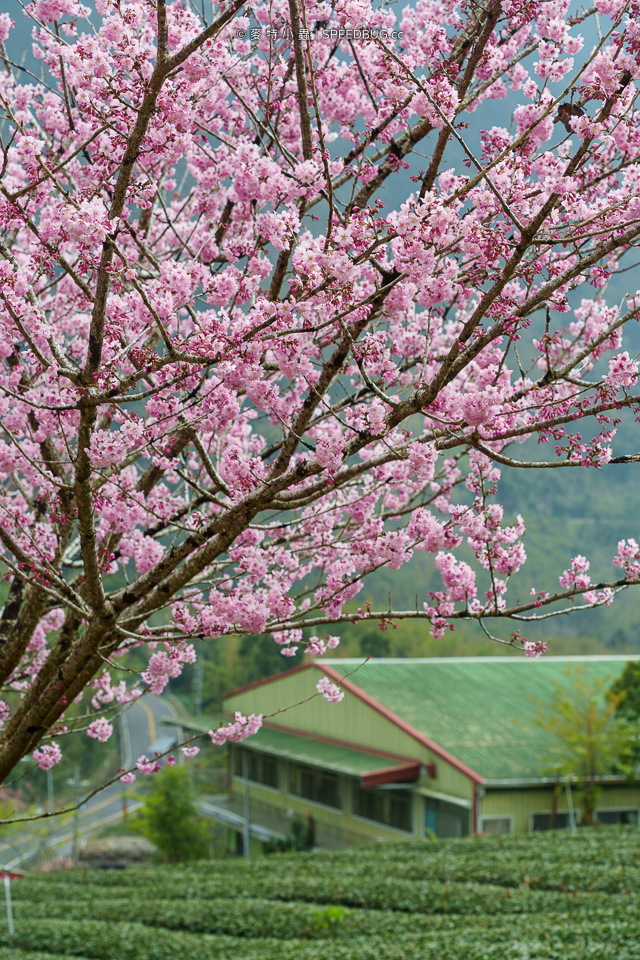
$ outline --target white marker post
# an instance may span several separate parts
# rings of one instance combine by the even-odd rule
[[[11,960],[15,960],[14,947],[14,929],[12,907],[10,883],[10,874],[5,871],[3,875],[4,881],[4,885],[6,905],[8,930],[9,949]]]

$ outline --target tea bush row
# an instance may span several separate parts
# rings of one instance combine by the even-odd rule
[[[375,873],[407,881],[474,882],[506,887],[527,886],[536,890],[565,891],[593,890],[614,893],[640,888],[640,838],[637,828],[604,828],[590,833],[583,831],[575,837],[560,831],[548,836],[538,834],[521,838],[481,838],[470,840],[369,846],[331,854],[281,855],[253,861],[228,861],[161,870],[163,881],[168,886],[195,886],[201,879],[211,886],[211,890],[238,896],[247,884],[258,885],[254,894],[265,897],[275,871],[285,885],[304,881],[311,873],[318,882],[325,878],[331,881],[337,874],[349,883],[369,880],[375,862]],[[158,871],[146,868],[125,876],[102,873],[92,883],[106,889],[134,884],[138,887],[158,884]],[[81,874],[67,881],[82,886]]]
[[[97,901],[93,903],[66,901],[63,908],[65,919],[78,921],[97,920],[144,924],[151,927],[247,938],[310,939],[343,936],[395,937],[409,935],[427,935],[443,931],[476,930],[480,933],[490,930],[502,937],[516,930],[525,932],[542,927],[564,941],[571,940],[576,929],[584,930],[586,924],[593,935],[614,935],[617,931],[640,940],[640,912],[634,900],[618,904],[615,910],[609,903],[581,911],[586,915],[576,918],[576,912],[525,913],[518,916],[503,914],[468,915],[444,913],[439,915],[403,914],[387,910],[356,910],[301,903],[280,903],[255,899],[237,900],[221,899],[197,902],[144,900],[122,900]],[[29,924],[35,920],[51,919],[52,903],[22,901],[15,904],[16,925]]]
[[[588,923],[576,930],[574,924],[564,938],[557,925],[544,925],[529,919],[529,929],[505,929],[502,935],[494,929],[466,928],[461,917],[459,928],[420,934],[400,934],[389,937],[336,936],[333,940],[315,941],[265,937],[249,939],[180,932],[133,923],[118,922],[116,916],[110,921],[43,920],[35,919],[16,928],[16,945],[20,950],[55,952],[68,959],[81,957],[96,960],[187,960],[246,960],[446,960],[597,960],[640,960],[637,926],[628,930],[623,923],[593,928]],[[6,945],[6,924],[0,924],[0,939]]]
[[[55,899],[80,901],[137,899],[179,900],[184,901],[245,898],[284,901],[307,901],[317,903],[340,903],[346,906],[370,909],[388,909],[411,913],[463,913],[468,914],[541,912],[557,909],[574,912],[583,909],[583,901],[596,905],[610,902],[607,887],[624,903],[639,887],[620,874],[617,880],[591,892],[536,889],[535,881],[512,887],[473,882],[450,882],[406,879],[401,876],[389,875],[381,868],[366,875],[344,872],[338,866],[330,875],[311,873],[312,864],[307,861],[305,870],[286,870],[284,862],[268,877],[193,876],[187,872],[166,880],[161,869],[140,878],[140,883],[103,887],[90,882],[81,887],[51,878],[47,884],[34,883],[29,879],[20,882],[15,891],[15,900]],[[134,880],[138,872],[134,868],[129,874]]]
[[[16,960],[209,960],[399,960],[640,960],[640,907],[637,902],[640,830],[609,828],[571,834],[378,845],[324,854],[296,855],[196,864],[189,867],[136,868],[122,872],[79,871],[62,875],[33,875],[13,884],[16,931]],[[0,960],[8,960],[6,926],[0,922]]]

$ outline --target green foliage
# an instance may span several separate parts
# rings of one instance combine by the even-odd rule
[[[391,652],[391,642],[388,636],[380,631],[369,631],[359,637],[360,641],[360,651],[362,655],[368,657],[381,658],[390,656]]]
[[[173,863],[207,858],[209,847],[209,824],[199,813],[195,792],[192,786],[189,771],[186,767],[167,767],[151,780],[149,791],[142,809],[135,821],[135,829],[157,846],[164,861]]]
[[[0,960],[28,960],[57,960],[68,960],[68,954],[55,954],[48,952],[43,952],[39,951],[33,952],[23,953],[23,951],[17,951],[4,948],[0,948]],[[89,958],[85,958],[75,955],[73,960],[89,960]]]
[[[590,681],[580,667],[566,670],[567,679],[564,683],[553,681],[555,692],[548,706],[542,707],[534,719],[537,725],[549,733],[549,754],[543,758],[546,764],[542,772],[555,775],[558,779],[573,778],[577,781],[582,801],[582,825],[592,825],[600,789],[596,779],[606,774],[628,772],[636,736],[630,724],[616,712],[620,697],[607,691],[609,681],[603,678]]]
[[[16,934],[16,960],[212,960],[400,960],[640,960],[640,905],[636,894],[640,883],[640,829],[632,827],[606,827],[572,836],[568,832],[368,846],[324,854],[288,854],[251,861],[237,860],[112,871],[81,871],[65,874],[34,874],[12,885]],[[0,960],[9,960],[5,923],[0,920]]]
[[[629,661],[620,675],[611,687],[611,693],[617,699],[616,708],[617,714],[632,722],[637,722],[640,718],[640,661]]]
[[[312,929],[315,936],[318,936],[324,929],[335,933],[345,915],[344,907],[337,905],[332,905],[324,908],[315,908],[311,910],[313,921]]]
[[[243,667],[241,684],[248,684],[273,675],[298,664],[302,661],[302,648],[288,663],[281,655],[281,649],[274,641],[271,635],[263,635],[261,636],[248,636],[241,639],[238,649],[238,655]]]
[[[266,853],[294,851],[309,851],[313,848],[315,841],[314,833],[315,829],[313,818],[309,815],[305,818],[295,815],[291,822],[291,828],[287,836],[281,839],[277,838],[272,839],[267,845]]]

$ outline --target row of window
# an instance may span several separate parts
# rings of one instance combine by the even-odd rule
[[[399,789],[385,791],[364,789],[354,781],[352,793],[352,812],[357,816],[401,830],[409,832],[413,830],[413,799],[411,791]],[[292,795],[339,810],[344,810],[343,784],[340,775],[306,765],[290,763],[288,767],[288,793]],[[278,759],[241,748],[234,751],[234,774],[243,778],[245,771],[249,780],[276,789],[280,787]]]
[[[532,814],[530,818],[530,829],[534,831],[544,831],[556,829],[565,829],[570,827],[569,814],[563,811],[554,813],[546,812]],[[605,824],[638,824],[640,820],[640,811],[636,808],[622,809],[601,810],[596,812],[596,817],[599,822]],[[508,815],[503,816],[488,816],[481,819],[480,828],[481,832],[494,835],[500,835],[512,832],[513,826],[513,818]]]
[[[352,813],[362,818],[407,832],[413,832],[413,795],[411,791],[400,789],[382,790],[364,789],[355,780],[352,785]],[[301,764],[289,763],[288,768],[288,794],[338,810],[344,810],[343,778],[338,774]],[[468,835],[469,819],[467,810],[434,798],[425,798],[425,832],[442,837],[459,837]],[[280,789],[280,765],[277,758],[243,748],[233,750],[233,768],[236,776],[275,789]],[[554,814],[547,812],[531,814],[530,829],[536,832],[570,827],[568,813],[559,811]],[[640,823],[639,809],[599,810],[596,815],[600,822],[610,824]],[[481,832],[497,835],[509,833],[513,830],[513,816],[482,816],[480,826]]]

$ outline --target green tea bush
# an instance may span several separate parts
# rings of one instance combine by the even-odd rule
[[[640,908],[637,896],[640,885],[640,830],[631,827],[584,831],[575,837],[562,834],[377,845],[322,854],[286,854],[248,861],[207,862],[109,872],[81,871],[64,874],[31,876],[13,884],[16,960],[331,960],[640,960]],[[0,960],[8,960],[6,924],[0,922]]]

